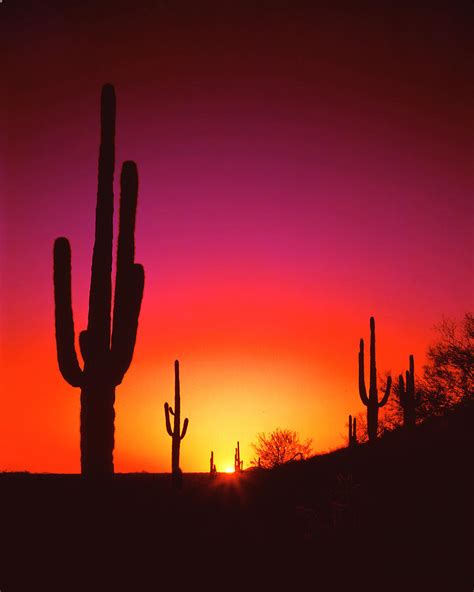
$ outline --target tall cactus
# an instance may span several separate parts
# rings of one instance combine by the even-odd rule
[[[112,287],[111,275],[112,267],[114,194],[113,189],[115,158],[115,123],[116,103],[114,87],[107,83],[101,90],[101,139],[99,155],[95,235],[93,252],[87,329],[79,334],[79,345],[84,364],[80,367],[75,347],[75,337],[71,293],[71,251],[68,239],[63,237],[56,239],[54,246],[54,283],[56,340],[59,369],[65,380],[74,387],[81,387],[81,405],[80,424],[81,470],[83,475],[100,476],[113,474],[115,388],[121,383],[133,357],[144,285],[144,271],[142,266],[134,262],[134,235],[138,185],[137,165],[130,161],[124,162],[121,173],[121,189],[114,306],[111,319]]]
[[[237,446],[235,450],[234,461],[234,471],[237,472],[241,472],[243,469],[243,462],[240,458],[240,444],[241,443],[237,442]]]
[[[215,452],[211,451],[210,460],[210,473],[211,475],[215,475],[216,473],[216,466],[214,462],[214,453]]]
[[[348,434],[348,445],[350,448],[356,446],[358,442],[357,440],[356,425],[356,417],[352,418],[352,415],[349,415]]]
[[[378,419],[378,414],[379,408],[383,407],[387,402],[390,394],[392,380],[390,376],[388,377],[385,392],[381,400],[378,399],[377,377],[376,364],[375,341],[375,321],[373,317],[370,317],[370,380],[369,395],[367,396],[365,381],[364,360],[364,340],[360,339],[360,346],[358,362],[359,366],[359,392],[362,402],[367,408],[367,426],[369,441],[373,441],[377,439]]]
[[[399,376],[398,393],[400,404],[403,410],[404,427],[413,427],[416,423],[416,408],[420,401],[420,394],[415,392],[414,355],[409,355],[409,369],[406,373],[406,385],[401,374]]]
[[[181,481],[181,471],[179,467],[180,441],[185,437],[189,421],[187,417],[184,421],[182,430],[181,432],[180,420],[181,422],[180,415],[181,411],[180,406],[180,387],[179,366],[179,362],[177,359],[174,364],[175,372],[175,398],[174,409],[165,402],[164,407],[166,424],[166,428],[168,433],[172,439],[172,471],[173,481],[175,485],[180,485]],[[174,416],[173,430],[171,426],[170,414]]]

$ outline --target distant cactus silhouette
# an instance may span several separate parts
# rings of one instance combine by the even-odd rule
[[[113,474],[115,387],[121,383],[133,357],[144,285],[144,271],[142,266],[134,262],[134,236],[138,183],[138,176],[135,162],[124,162],[121,174],[120,210],[113,321],[111,317],[112,289],[111,275],[112,271],[113,223],[114,198],[113,185],[115,158],[115,122],[116,104],[114,88],[108,84],[103,87],[101,97],[101,140],[99,156],[95,238],[93,252],[87,329],[79,334],[79,343],[84,365],[80,367],[76,352],[71,293],[71,251],[68,239],[63,237],[56,239],[54,246],[54,283],[56,340],[59,369],[65,380],[73,386],[81,388],[81,473],[90,476],[100,476]]]
[[[410,354],[409,359],[409,369],[406,373],[406,386],[402,374],[399,375],[398,393],[400,404],[403,410],[404,427],[413,427],[416,423],[416,408],[420,401],[420,393],[416,393],[415,388],[414,356]]]
[[[241,443],[237,442],[237,446],[235,450],[234,463],[234,471],[237,472],[241,472],[243,469],[243,462],[240,458],[240,444]]]
[[[210,462],[210,474],[213,475],[216,473],[216,466],[214,462],[214,455],[213,451],[211,451]]]
[[[172,437],[172,474],[174,484],[179,486],[181,483],[181,476],[182,474],[179,465],[180,443],[185,436],[187,431],[189,420],[185,417],[182,430],[180,424],[181,419],[180,418],[180,387],[179,366],[179,362],[177,359],[174,364],[175,372],[175,398],[174,409],[165,402],[164,407],[167,433]],[[170,414],[174,416],[173,430],[171,427]]]
[[[369,441],[373,441],[377,439],[378,419],[378,410],[386,404],[389,398],[392,381],[390,375],[388,378],[385,392],[382,399],[378,400],[375,342],[375,321],[373,317],[370,317],[370,381],[369,396],[367,396],[364,373],[364,340],[360,339],[359,361],[359,391],[360,397],[363,403],[367,408],[367,429]]]
[[[357,445],[358,444],[356,430],[356,417],[352,418],[352,415],[349,415],[349,430],[348,445],[349,447],[353,447]]]

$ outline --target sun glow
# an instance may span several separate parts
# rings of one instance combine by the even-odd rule
[[[234,469],[233,467],[229,467],[225,469],[225,473],[231,474],[229,473],[234,473]]]

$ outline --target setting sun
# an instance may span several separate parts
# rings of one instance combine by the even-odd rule
[[[235,472],[233,467],[229,467],[225,469],[225,473],[229,473],[227,474],[233,473]]]

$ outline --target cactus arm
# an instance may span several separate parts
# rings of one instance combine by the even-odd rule
[[[364,373],[364,342],[362,338],[360,341],[360,347],[358,360],[359,372],[359,393],[363,404],[367,406],[369,402],[366,389]]]
[[[90,336],[90,343],[99,358],[103,358],[110,348],[111,304],[112,287],[111,282],[112,260],[113,220],[113,184],[115,157],[114,141],[115,137],[115,117],[116,105],[114,88],[110,85],[105,85],[102,90],[101,99],[101,140],[99,156],[98,184],[96,214],[95,241],[93,251],[91,280],[89,302],[88,329]]]
[[[420,391],[417,392],[415,386],[415,377],[414,360],[414,356],[410,354],[410,368],[411,384],[412,392],[415,404],[419,405],[420,402],[422,397],[422,392]]]
[[[378,402],[378,404],[379,408],[384,406],[387,402],[390,394],[392,382],[392,379],[390,375],[387,379],[387,383],[384,395],[381,401]]]
[[[164,404],[165,416],[166,426],[167,432],[172,438],[173,436],[173,431],[171,427],[170,416],[169,412],[170,410],[168,403],[167,402]]]
[[[84,361],[84,363],[89,359],[90,355],[90,349],[88,339],[88,335],[86,330],[80,332],[79,337],[79,345],[81,354]]]
[[[189,422],[188,418],[185,418],[183,425],[182,433],[181,434],[180,438],[181,440],[185,437],[187,430]]]
[[[127,304],[122,308],[121,319],[115,324],[116,317],[114,313],[114,328],[112,338],[112,364],[114,375],[114,381],[116,385],[121,383],[126,372],[130,366],[133,357],[136,341],[139,317],[144,288],[144,270],[141,264],[134,264],[128,275],[129,283],[128,296],[123,304]]]
[[[71,386],[78,387],[82,385],[82,371],[79,365],[75,348],[75,338],[71,291],[71,253],[69,241],[62,237],[57,239],[54,244],[54,288],[55,310],[55,326],[58,364],[63,377]]]
[[[144,284],[144,272],[142,266],[134,263],[134,239],[138,186],[138,175],[136,166],[134,162],[128,161],[122,166],[118,245],[117,252],[117,264],[111,347],[113,368],[116,384],[120,383],[132,360],[135,345]]]
[[[373,399],[376,400],[378,396],[377,391],[377,381],[376,358],[376,348],[375,325],[375,321],[374,317],[370,317],[370,378],[369,395],[369,399]]]

